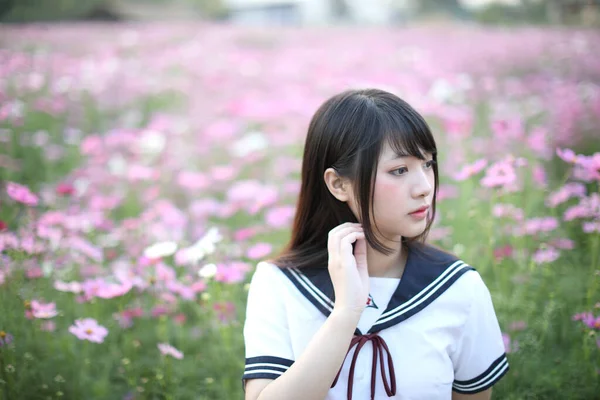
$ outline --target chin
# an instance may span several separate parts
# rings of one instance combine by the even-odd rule
[[[400,235],[403,237],[408,238],[413,238],[418,236],[424,233],[427,225],[425,222],[421,227],[415,227],[411,229],[408,229]]]

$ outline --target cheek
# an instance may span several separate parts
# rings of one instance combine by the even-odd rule
[[[400,193],[402,189],[399,187],[398,182],[394,182],[390,179],[381,179],[376,182],[374,194],[374,206],[375,210],[388,210],[392,208],[396,208],[401,202]]]

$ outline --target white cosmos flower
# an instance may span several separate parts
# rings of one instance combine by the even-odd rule
[[[198,275],[203,278],[211,278],[215,276],[217,272],[217,266],[212,263],[204,265],[200,270],[199,269]]]
[[[177,248],[177,243],[170,241],[160,242],[153,245],[149,247],[144,250],[144,256],[151,259],[156,259],[172,255],[176,252]]]
[[[244,157],[249,154],[266,148],[268,147],[269,143],[265,135],[259,132],[250,132],[232,145],[230,149],[231,154],[237,157]]]
[[[192,264],[195,264],[201,260],[206,256],[212,254],[216,249],[216,244],[222,240],[222,237],[217,228],[214,227],[209,229],[205,235],[195,243],[189,247],[184,250],[184,254],[185,262]]]
[[[109,170],[113,175],[122,176],[124,175],[127,169],[127,162],[123,156],[117,154],[111,157],[108,162],[108,168]]]
[[[140,139],[140,148],[144,153],[152,155],[153,154],[158,154],[162,152],[164,148],[166,143],[166,139],[164,135],[157,131],[151,130],[145,130]]]

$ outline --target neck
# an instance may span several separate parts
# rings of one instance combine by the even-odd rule
[[[407,253],[406,249],[402,246],[401,242],[384,242],[385,246],[393,249],[393,253],[386,255],[377,251],[370,246],[367,247],[367,262],[369,274],[370,277],[397,278],[401,278],[405,268]]]

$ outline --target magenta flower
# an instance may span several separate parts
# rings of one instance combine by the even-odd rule
[[[86,340],[97,343],[102,343],[107,335],[109,331],[103,326],[99,325],[95,319],[89,318],[81,319],[75,320],[75,324],[69,327],[69,332],[75,335],[78,339],[82,340]]]
[[[573,320],[580,320],[583,324],[592,329],[600,330],[600,314],[598,317],[594,317],[594,315],[590,312],[585,312],[583,313],[577,314],[573,316]]]
[[[34,194],[25,186],[12,182],[7,182],[7,193],[9,197],[18,202],[30,206],[36,206],[38,203],[38,197]]]
[[[66,183],[59,183],[56,188],[56,193],[62,196],[70,196],[74,194],[75,192],[75,188],[73,185]]]
[[[161,354],[166,355],[164,356],[169,355],[177,359],[183,359],[184,357],[183,353],[174,347],[167,343],[159,343],[157,346],[161,353]]]

